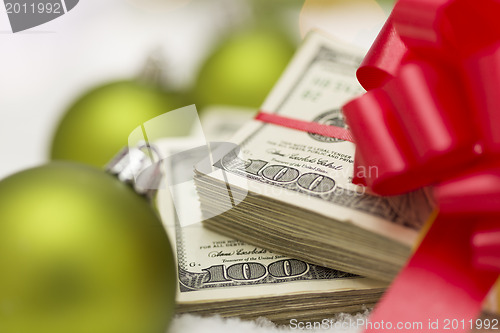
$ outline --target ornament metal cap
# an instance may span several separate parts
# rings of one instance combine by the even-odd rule
[[[105,168],[107,172],[116,176],[122,182],[131,185],[138,194],[145,196],[151,201],[162,184],[164,172],[162,170],[162,166],[160,154],[156,148],[144,142],[140,142],[136,147],[125,147],[107,164]]]

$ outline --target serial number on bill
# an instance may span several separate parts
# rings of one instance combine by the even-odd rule
[[[16,3],[6,2],[5,5],[7,14],[62,14],[63,10],[62,6],[60,2],[49,3],[36,3],[38,4],[33,3],[29,4],[25,3]]]

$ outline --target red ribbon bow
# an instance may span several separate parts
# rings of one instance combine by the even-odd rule
[[[500,31],[498,24],[500,13],[500,0],[398,0],[392,13],[357,73],[358,79],[368,92],[344,106],[343,111],[357,145],[355,164],[355,175],[376,165],[379,174],[369,173],[366,178],[357,178],[356,182],[366,184],[379,194],[390,195],[402,193],[425,186],[434,185],[434,193],[439,206],[439,215],[418,250],[397,278],[371,317],[372,322],[384,321],[399,322],[423,322],[423,332],[436,332],[428,324],[428,320],[440,320],[440,329],[447,319],[464,322],[457,331],[469,330],[485,296],[500,273],[500,127],[500,71]]]

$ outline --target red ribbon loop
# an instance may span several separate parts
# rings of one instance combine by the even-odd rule
[[[391,14],[363,61],[356,74],[359,82],[367,91],[381,86],[391,78],[395,76],[403,59],[411,57],[406,46],[401,39],[394,26],[393,19],[393,15]]]
[[[500,239],[500,226],[497,219],[492,219],[484,222],[476,229],[472,237],[471,244],[473,248],[473,256],[475,267],[483,270],[496,271],[500,271],[500,244],[498,240]]]
[[[378,89],[374,89],[343,107],[344,115],[352,124],[364,124],[364,126],[351,126],[351,131],[356,140],[355,175],[366,175],[367,179],[353,179],[358,183],[363,182],[378,193],[387,194],[386,189],[392,189],[396,188],[400,191],[406,191],[420,186],[421,181],[418,177],[414,177],[418,166],[410,152],[411,150],[406,140],[404,131],[397,124],[397,120],[393,106],[385,91]],[[372,165],[384,172],[362,172],[368,170]]]
[[[434,51],[445,52],[449,47],[451,30],[446,19],[444,18],[446,9],[453,0],[401,0],[394,9],[393,14],[395,27],[403,42],[411,49],[418,52],[422,49],[433,49]]]
[[[434,188],[434,195],[439,205],[439,209],[442,214],[463,216],[468,215],[473,218],[482,217],[495,217],[500,218],[500,171],[500,167],[494,167],[470,173],[449,181],[441,183]],[[500,227],[500,220],[499,218],[498,223]],[[500,242],[500,238],[496,239]]]
[[[486,154],[500,154],[500,94],[498,90],[500,86],[500,41],[473,55],[464,62],[465,81],[466,87],[470,93],[470,99],[475,107],[474,110],[476,126],[480,129],[480,139]]]

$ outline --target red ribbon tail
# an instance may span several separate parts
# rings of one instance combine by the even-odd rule
[[[477,268],[472,261],[473,255],[471,247],[463,245],[469,243],[473,225],[468,217],[457,218],[440,215],[436,220],[419,248],[392,285],[374,311],[367,326],[366,333],[380,332],[380,324],[384,323],[384,331],[401,332],[443,332],[448,330],[454,332],[466,332],[475,327],[475,320],[481,309],[482,302],[498,277],[498,273]]]

